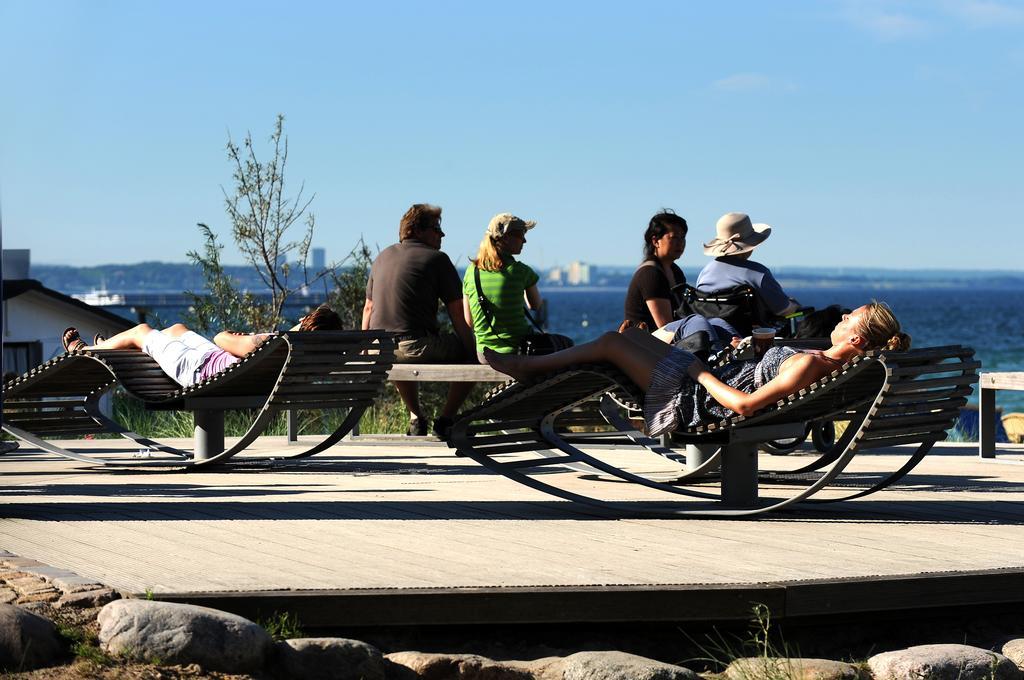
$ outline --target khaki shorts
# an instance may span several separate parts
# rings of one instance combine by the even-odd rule
[[[445,333],[438,335],[429,335],[422,338],[400,341],[396,351],[396,363],[461,363],[467,359],[465,348],[458,336],[452,333]]]

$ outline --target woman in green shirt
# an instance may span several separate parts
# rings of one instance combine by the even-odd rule
[[[472,260],[463,280],[464,312],[467,323],[475,332],[477,357],[482,357],[483,348],[488,348],[503,354],[516,353],[523,338],[530,333],[530,324],[523,311],[524,300],[529,309],[540,309],[541,299],[537,286],[539,277],[533,269],[515,259],[526,242],[526,232],[537,224],[533,221],[525,221],[509,213],[501,213],[491,219],[476,258]]]

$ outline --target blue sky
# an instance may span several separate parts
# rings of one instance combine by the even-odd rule
[[[775,227],[757,258],[770,265],[1019,269],[1024,236],[1024,2],[979,1],[516,3],[45,2],[3,0],[0,4],[0,184],[5,248],[31,248],[34,262],[78,265],[149,260],[184,261],[186,251],[201,245],[195,222],[203,221],[228,236],[221,189],[232,181],[224,149],[228,134],[265,140],[278,113],[286,114],[291,188],[315,193],[316,244],[338,259],[362,236],[383,247],[396,240],[399,217],[412,202],[434,202],[444,207],[445,249],[457,260],[474,253],[491,215],[507,210],[538,222],[522,257],[532,265],[547,266],[578,259],[598,264],[637,263],[646,221],[661,206],[674,208],[692,225],[683,266],[703,264],[698,241],[711,239],[718,215],[739,210]],[[242,261],[229,247],[225,260]]]

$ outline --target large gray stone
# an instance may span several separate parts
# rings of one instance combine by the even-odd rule
[[[66,648],[55,627],[49,620],[15,606],[3,603],[0,607],[0,669],[7,671],[28,670],[60,662],[66,653]]]
[[[725,671],[725,679],[730,680],[767,680],[784,677],[793,680],[868,680],[869,674],[865,669],[848,663],[831,660],[814,658],[778,658],[751,657],[735,659]]]
[[[904,680],[908,678],[926,678],[933,680],[1020,680],[1021,672],[1011,660],[1001,654],[968,645],[950,644],[934,644],[917,646],[876,655],[867,661],[875,680]]]
[[[564,658],[562,664],[562,680],[700,680],[698,675],[689,669],[618,651],[599,651],[595,652],[580,652]]]
[[[405,651],[389,654],[385,658],[391,663],[408,668],[421,680],[533,680],[531,672],[480,656],[468,654],[444,654],[424,653],[413,651]]]
[[[341,638],[298,638],[286,640],[279,648],[279,674],[283,677],[313,680],[384,680],[385,674],[383,657],[378,649],[364,642]]]
[[[512,667],[527,670],[531,675],[534,680],[563,680],[563,665],[564,659],[561,657],[545,657],[528,661],[509,661],[505,662]]]
[[[1002,653],[1020,668],[1024,670],[1024,638],[1019,638],[1008,641],[1002,648]]]
[[[133,658],[171,664],[198,664],[206,669],[235,673],[251,672],[262,668],[274,643],[269,634],[258,625],[242,617],[213,609],[185,604],[132,599],[114,601],[103,607],[97,619],[100,626],[99,639],[102,647],[109,652]]]

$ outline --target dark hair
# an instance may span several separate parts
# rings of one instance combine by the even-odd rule
[[[399,239],[402,241],[415,236],[415,231],[435,228],[440,225],[442,208],[428,204],[413,204],[402,217],[400,222]]]
[[[309,313],[300,321],[299,330],[306,331],[343,330],[343,324],[338,314],[326,304],[322,304]]]
[[[652,243],[653,239],[662,237],[671,230],[676,228],[680,229],[684,238],[688,231],[687,221],[670,209],[664,209],[651,218],[644,235],[644,260],[655,260],[654,249]]]

